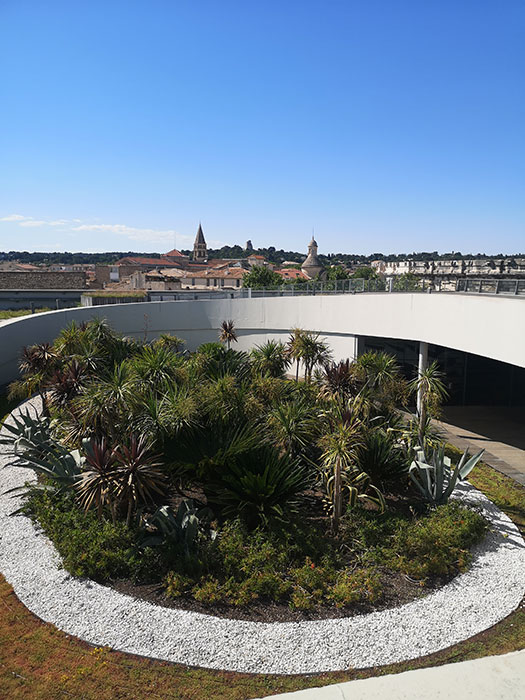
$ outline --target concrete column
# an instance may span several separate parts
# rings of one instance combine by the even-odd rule
[[[354,360],[358,358],[360,355],[364,353],[364,341],[363,337],[357,336],[358,335],[354,336]]]
[[[427,369],[428,365],[428,343],[421,341],[419,344],[418,374],[419,378],[426,369]],[[417,400],[417,411],[420,416],[421,413],[422,402],[421,399],[421,393],[422,392],[418,391]]]

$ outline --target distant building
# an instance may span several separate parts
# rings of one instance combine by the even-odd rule
[[[284,279],[282,280],[288,280],[297,281],[306,280],[310,279],[306,273],[302,269],[290,268],[281,268],[274,271]]]
[[[309,279],[314,279],[322,276],[324,272],[324,268],[318,256],[318,246],[313,236],[308,246],[308,254],[306,260],[302,263],[301,268]]]
[[[196,262],[205,262],[208,256],[207,251],[207,247],[203,233],[202,228],[200,223],[199,225],[198,232],[197,232],[194,244],[193,253],[193,260]]]
[[[245,251],[249,252],[253,252],[253,247],[251,239],[246,242],[245,249]]]

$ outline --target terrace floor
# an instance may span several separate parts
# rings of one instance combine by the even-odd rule
[[[444,411],[443,420],[438,422],[438,426],[445,434],[450,442],[461,449],[478,450],[485,447],[484,462],[513,478],[520,483],[525,484],[525,407],[477,406],[447,406]]]

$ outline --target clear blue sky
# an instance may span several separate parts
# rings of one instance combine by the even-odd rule
[[[304,250],[314,228],[321,252],[406,252],[425,250],[499,253],[525,252],[525,7],[523,0],[318,0],[116,1],[0,0],[0,250],[166,250],[191,244],[200,219],[210,245],[244,243],[249,237],[256,246]]]

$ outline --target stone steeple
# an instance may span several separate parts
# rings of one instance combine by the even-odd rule
[[[312,238],[308,246],[308,254],[306,260],[302,263],[301,268],[306,275],[311,279],[318,277],[324,270],[324,268],[318,256],[318,246],[312,234]]]
[[[199,261],[204,262],[207,258],[207,248],[201,225],[200,223],[199,226],[198,231],[195,239],[193,251],[193,261]]]

